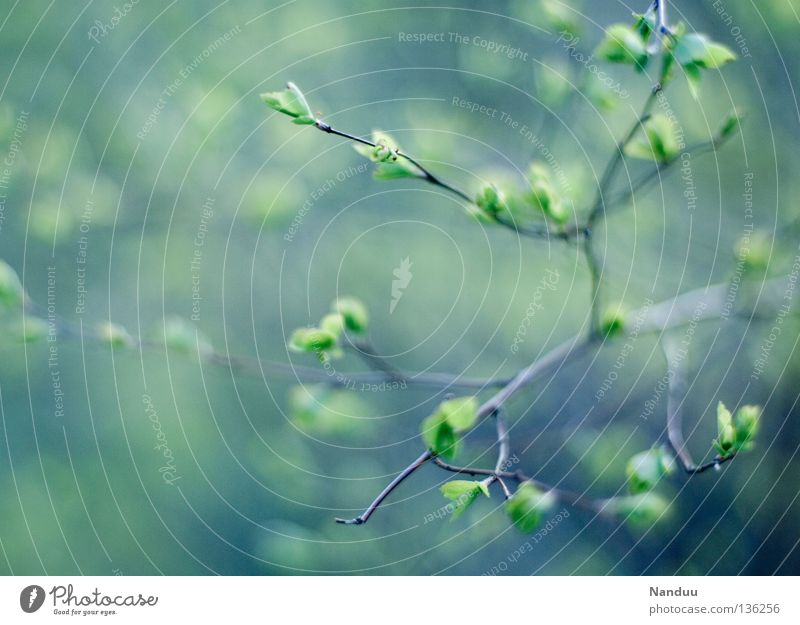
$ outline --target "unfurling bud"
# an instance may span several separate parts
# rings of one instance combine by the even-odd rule
[[[332,305],[332,310],[336,313],[340,315],[343,320],[345,327],[349,330],[356,333],[362,333],[366,331],[369,320],[369,315],[366,307],[358,298],[347,296],[343,296],[334,301]]]
[[[262,93],[260,96],[263,102],[269,107],[279,112],[287,115],[293,118],[293,123],[310,125],[316,122],[315,117],[303,94],[294,83],[288,81],[286,90],[275,92]]]
[[[659,447],[635,454],[629,461],[626,468],[630,490],[634,493],[641,493],[649,490],[665,475],[671,474],[674,470],[674,459],[663,447]]]
[[[506,511],[517,528],[524,533],[531,533],[539,524],[543,514],[552,508],[556,500],[552,492],[539,490],[535,485],[529,482],[525,482],[519,486],[517,490],[506,503]]]

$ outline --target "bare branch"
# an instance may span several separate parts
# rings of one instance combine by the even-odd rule
[[[667,334],[661,341],[662,348],[667,361],[671,376],[668,388],[667,403],[667,430],[669,443],[685,472],[691,474],[699,474],[711,468],[716,468],[735,457],[735,452],[724,456],[717,456],[709,462],[699,466],[694,461],[686,445],[683,432],[682,414],[687,385],[687,377],[688,365],[685,357],[679,355],[677,341]]]
[[[384,489],[367,508],[361,515],[351,519],[336,518],[336,523],[351,525],[359,525],[367,522],[370,517],[386,498],[407,478],[420,467],[430,460],[433,456],[432,452],[427,451],[422,454],[387,485]]]

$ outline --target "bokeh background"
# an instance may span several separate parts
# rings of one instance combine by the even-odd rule
[[[797,320],[789,315],[760,376],[751,376],[773,322],[733,319],[700,325],[692,341],[686,414],[689,445],[698,458],[711,453],[716,402],[764,404],[764,421],[757,447],[714,474],[672,478],[660,488],[672,502],[669,517],[653,527],[633,528],[573,509],[536,540],[511,528],[496,491],[456,521],[428,517],[446,503],[437,489],[450,475],[428,466],[400,487],[364,527],[336,526],[333,517],[357,515],[394,474],[420,453],[419,423],[452,388],[336,391],[272,371],[243,371],[164,348],[163,319],[177,316],[191,321],[218,353],[317,367],[312,356],[287,352],[285,338],[293,328],[318,321],[338,294],[358,295],[371,309],[370,341],[399,368],[480,376],[510,375],[550,347],[586,328],[589,286],[585,262],[575,245],[517,238],[510,231],[477,223],[454,198],[416,181],[375,182],[348,143],[295,124],[265,108],[257,94],[296,81],[325,120],[356,135],[377,127],[393,132],[405,149],[471,193],[485,180],[521,186],[529,162],[549,158],[563,173],[560,184],[578,211],[586,208],[616,140],[630,126],[654,78],[623,67],[602,67],[620,81],[624,97],[601,89],[558,39],[557,26],[534,0],[495,3],[341,2],[57,2],[8,0],[0,12],[0,156],[5,159],[0,218],[0,257],[18,272],[32,300],[67,321],[55,341],[21,342],[19,310],[3,311],[0,343],[0,572],[7,574],[668,574],[800,573]],[[798,253],[798,5],[795,0],[702,2],[676,1],[670,14],[735,49],[741,60],[707,76],[698,102],[678,77],[667,98],[691,144],[706,139],[734,104],[749,113],[742,134],[717,153],[694,158],[687,178],[676,168],[608,221],[596,236],[603,258],[604,298],[633,308],[736,276],[735,243],[748,226],[745,194],[752,191],[753,225],[767,236],[768,268],[744,279],[787,276]],[[601,498],[624,491],[626,458],[664,438],[664,399],[647,419],[641,414],[666,368],[655,336],[641,336],[605,398],[594,398],[620,355],[620,345],[611,343],[547,376],[508,403],[514,449],[522,466],[544,480]],[[605,0],[569,3],[577,50],[589,55],[606,27],[645,5]],[[92,339],[98,325],[111,320],[148,341],[141,353]],[[464,458],[494,464],[493,431],[488,423],[469,438]],[[408,258],[412,277],[391,314],[393,271]],[[541,303],[516,354],[510,348],[533,300]],[[618,181],[620,190],[649,166],[631,161]],[[364,371],[364,364],[351,354],[333,364],[339,372]],[[454,97],[498,110],[494,117],[454,105]],[[404,33],[441,33],[444,41],[410,42]],[[546,272],[559,272],[556,287],[536,295]],[[519,50],[513,57],[490,48],[489,41]],[[457,43],[450,32],[487,44]]]

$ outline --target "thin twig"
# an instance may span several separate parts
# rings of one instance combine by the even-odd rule
[[[421,174],[421,178],[434,185],[444,189],[471,204],[475,202],[468,194],[449,183],[445,182],[422,165],[419,161],[407,154],[401,151],[397,151],[398,156],[405,159],[417,168]],[[331,134],[372,147],[378,147],[377,144],[369,140],[335,129],[325,122],[317,120],[314,126],[324,132]]]
[[[494,413],[495,417],[499,449],[495,472],[502,471],[507,464],[510,456],[510,442],[508,429],[505,420],[502,408]]]
[[[359,525],[367,522],[370,517],[391,492],[396,488],[415,471],[431,459],[433,455],[431,451],[426,451],[408,466],[396,477],[390,482],[361,515],[351,519],[336,518],[336,523],[351,525]]]
[[[419,178],[452,194],[471,205],[476,205],[475,199],[462,190],[450,183],[445,181],[425,167],[415,158],[404,152],[397,150],[397,156],[406,160],[419,170],[420,174]],[[528,226],[518,224],[513,220],[495,217],[494,222],[512,230],[518,234],[534,238],[552,238],[568,241],[570,237],[566,232],[552,231],[545,226],[532,225]],[[378,147],[376,143],[370,140],[347,133],[334,128],[322,120],[316,120],[315,127],[323,132],[337,136],[371,147]]]
[[[304,382],[319,383],[346,389],[357,390],[360,385],[370,386],[388,382],[402,381],[409,385],[442,388],[474,389],[479,390],[503,387],[511,381],[512,377],[492,378],[465,377],[457,374],[409,371],[394,369],[390,373],[382,368],[375,372],[332,372],[317,368],[256,358],[247,356],[226,354],[213,350],[200,355],[205,362],[236,371],[265,375],[275,375]],[[39,303],[26,296],[24,308],[24,314],[39,318],[52,320],[57,334],[65,338],[82,338],[98,343],[107,343],[108,339],[94,328],[80,325],[59,316],[49,317]],[[130,344],[118,350],[133,349],[141,352],[163,348],[163,343],[145,339],[129,333]]]
[[[670,371],[672,375],[669,382],[667,397],[667,431],[669,443],[685,472],[689,474],[698,474],[712,468],[716,468],[735,457],[735,452],[724,456],[717,455],[714,459],[702,465],[697,465],[693,459],[687,447],[683,432],[682,416],[687,384],[687,373],[688,367],[686,358],[679,355],[675,339],[669,335],[665,335],[661,342],[662,348]]]

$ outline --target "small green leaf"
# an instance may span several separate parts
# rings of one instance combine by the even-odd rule
[[[752,446],[754,437],[757,432],[762,412],[761,406],[746,405],[739,408],[736,412],[733,418],[736,439],[735,444],[736,449],[748,449]]]
[[[362,333],[366,331],[369,321],[369,315],[366,307],[361,300],[350,296],[344,296],[336,299],[332,305],[332,310],[343,318],[345,327],[349,330],[356,333]]]
[[[8,264],[0,259],[0,308],[10,309],[17,306],[21,305],[24,300],[24,292],[21,283],[17,274]]]
[[[716,446],[724,455],[732,449],[736,440],[736,435],[731,412],[727,409],[723,402],[719,401],[717,408],[717,419],[718,437],[716,442]]]
[[[343,316],[338,313],[330,313],[323,317],[320,322],[320,329],[321,329],[333,335],[338,339],[341,335],[345,328],[345,321]]]
[[[492,220],[497,218],[498,213],[505,211],[507,207],[503,193],[493,184],[487,184],[479,192],[476,197],[475,203],[480,210],[488,217]]]
[[[767,269],[772,253],[772,242],[768,233],[763,231],[755,231],[741,237],[738,241],[735,248],[735,255],[737,263],[742,263],[742,268],[747,271],[762,271]]]
[[[48,323],[44,320],[37,317],[25,316],[24,319],[19,319],[16,332],[19,340],[25,343],[34,343],[43,339],[48,335],[49,329]]]
[[[651,490],[660,479],[665,475],[671,474],[674,470],[674,459],[663,447],[659,447],[638,453],[631,458],[626,467],[630,490],[635,494]]]
[[[429,449],[436,455],[446,459],[452,459],[457,454],[459,442],[459,437],[455,430],[447,421],[440,412],[436,412],[422,421],[421,428],[421,433],[424,441]]]
[[[263,102],[269,107],[279,112],[287,115],[293,118],[293,123],[300,124],[314,124],[316,119],[303,94],[294,83],[288,81],[286,89],[282,91],[262,93],[260,96]]]
[[[324,352],[334,347],[337,341],[336,336],[330,332],[319,328],[308,327],[306,328],[299,328],[294,331],[290,337],[288,345],[292,351],[305,352]]]
[[[636,526],[642,526],[651,525],[660,520],[665,516],[669,507],[669,502],[661,496],[651,490],[643,493],[613,498],[606,501],[604,509],[611,513],[625,518],[625,520]]]
[[[473,396],[455,398],[442,402],[437,410],[452,428],[457,431],[467,430],[473,426],[477,420],[477,415],[478,405],[477,398]]]
[[[706,69],[716,69],[737,58],[735,53],[725,45],[710,40],[706,35],[699,33],[689,33],[679,38],[673,49],[673,53],[677,62],[683,66],[694,65]]]
[[[454,480],[444,484],[440,489],[443,495],[452,501],[456,502],[453,513],[453,520],[457,519],[481,494],[490,497],[488,487],[482,482],[476,481]]]
[[[578,34],[579,30],[579,20],[577,19],[580,12],[571,9],[568,5],[561,2],[556,2],[552,0],[541,0],[539,7],[539,15],[542,19],[543,23],[555,31],[562,33],[568,33],[574,36]]]
[[[353,145],[354,149],[363,156],[377,163],[373,176],[379,180],[389,180],[405,178],[416,178],[421,177],[421,172],[409,161],[399,155],[399,148],[395,139],[388,134],[379,130],[374,130],[371,136],[374,147],[359,143]]]
[[[673,122],[666,116],[662,114],[655,114],[643,123],[643,132],[640,132],[637,140],[629,142],[625,149],[625,154],[631,157],[664,162],[676,157],[681,149]]]
[[[728,113],[728,115],[723,120],[718,131],[718,136],[721,138],[726,138],[734,134],[741,128],[741,124],[745,116],[741,111],[735,109]]]
[[[100,324],[97,329],[97,333],[99,337],[114,347],[121,348],[133,346],[134,341],[125,328],[120,325],[109,322],[105,322]]]
[[[163,330],[166,345],[169,349],[186,354],[196,354],[202,357],[208,355],[214,351],[209,341],[189,322],[177,316],[172,316],[165,319]]]
[[[535,75],[536,91],[537,98],[552,108],[556,107],[562,104],[573,88],[566,74],[569,68],[555,68],[545,65],[540,68]]]
[[[550,169],[542,163],[534,162],[529,169],[529,175],[530,187],[527,198],[533,206],[538,208],[549,218],[559,224],[564,224],[569,218],[569,214],[565,207],[552,179]]]
[[[646,42],[638,31],[626,24],[614,24],[607,29],[605,37],[596,49],[594,55],[609,62],[633,64],[641,69],[646,65],[648,58]]]
[[[516,492],[506,501],[506,511],[517,528],[524,533],[531,533],[539,524],[543,514],[552,508],[555,503],[555,496],[550,492],[542,492],[530,482],[525,482],[519,486]]]
[[[602,336],[612,337],[623,333],[625,329],[626,315],[626,309],[620,304],[607,307],[602,314],[600,320],[600,331]]]

